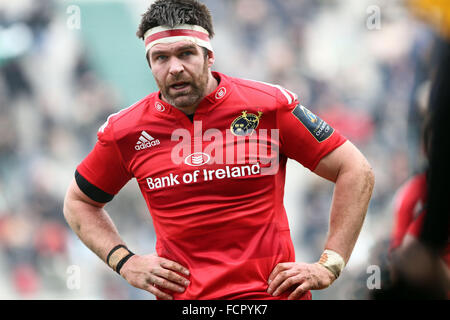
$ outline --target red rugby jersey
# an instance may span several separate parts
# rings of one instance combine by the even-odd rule
[[[406,234],[411,223],[415,221],[424,209],[426,201],[426,172],[415,176],[408,180],[399,190],[395,198],[394,219],[394,223],[393,225],[390,249],[392,250],[400,246]]]
[[[97,189],[114,196],[131,177],[137,180],[150,212],[157,237],[156,251],[159,256],[178,262],[190,270],[190,284],[184,293],[171,293],[175,299],[286,299],[289,292],[277,297],[267,294],[267,278],[278,263],[295,261],[295,254],[283,201],[286,163],[288,157],[296,160],[312,171],[325,155],[344,143],[345,139],[325,122],[300,105],[295,94],[278,86],[230,77],[214,71],[219,83],[217,89],[202,100],[195,113],[193,122],[182,112],[161,100],[159,92],[153,93],[130,107],[111,116],[98,133],[98,141],[92,151],[76,169],[93,189]],[[309,291],[301,298],[311,299]],[[83,190],[89,195],[89,187],[83,186]]]
[[[407,233],[417,239],[420,237],[427,210],[426,212],[425,208],[427,197],[427,189],[426,172],[415,176],[408,180],[400,190],[396,197],[396,208],[394,225],[392,233],[391,246],[391,251],[401,245]],[[450,238],[442,254],[442,258],[450,268]],[[450,225],[449,227],[449,235],[450,233]]]

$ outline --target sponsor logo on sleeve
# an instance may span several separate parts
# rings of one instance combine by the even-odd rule
[[[331,136],[334,131],[334,129],[318,116],[314,114],[305,107],[299,104],[293,109],[292,113],[307,129],[314,137],[319,143],[324,141]]]

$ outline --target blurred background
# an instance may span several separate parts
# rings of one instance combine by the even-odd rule
[[[130,286],[83,245],[65,222],[62,211],[64,195],[77,165],[89,152],[95,143],[97,130],[105,121],[108,115],[128,106],[157,89],[145,59],[143,43],[135,35],[141,15],[153,1],[144,0],[100,1],[0,0],[0,299],[153,299],[152,295]],[[403,1],[383,0],[205,0],[213,15],[216,35],[212,42],[216,52],[215,70],[229,75],[279,84],[298,94],[301,103],[323,118],[360,148],[374,168],[376,179],[375,189],[364,225],[350,261],[341,277],[329,289],[313,292],[314,299],[368,299],[372,291],[367,284],[371,275],[386,277],[385,268],[394,216],[393,201],[397,190],[408,178],[424,169],[426,161],[421,151],[420,128],[426,112],[435,56],[440,41],[434,29],[414,17]],[[316,262],[322,252],[327,230],[333,185],[315,176],[295,162],[288,162],[285,201],[298,261]],[[150,216],[135,181],[130,181],[107,207],[123,238],[134,252],[143,254],[154,252],[155,237]]]

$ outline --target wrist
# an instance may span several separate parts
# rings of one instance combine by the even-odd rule
[[[110,267],[120,275],[120,271],[124,265],[134,254],[134,253],[129,250],[125,245],[118,245],[113,248],[110,251],[107,257],[106,262]]]
[[[336,279],[339,277],[345,266],[345,262],[343,258],[336,251],[326,249],[322,254],[317,264],[320,264],[332,273]]]

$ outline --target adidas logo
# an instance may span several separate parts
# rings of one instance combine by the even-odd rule
[[[135,148],[137,151],[145,149],[156,146],[160,144],[160,142],[159,140],[154,138],[146,132],[144,131],[142,131],[138,141],[135,146]]]

